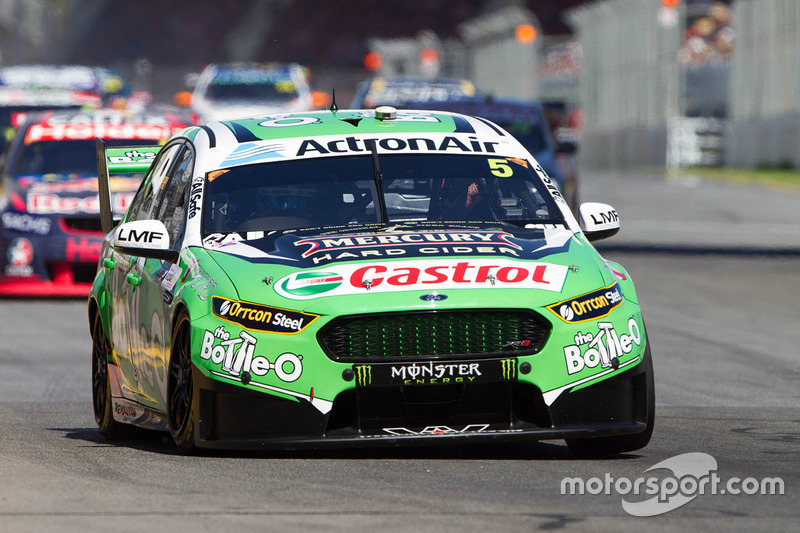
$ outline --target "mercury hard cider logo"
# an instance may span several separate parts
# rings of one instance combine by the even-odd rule
[[[213,295],[212,300],[212,307],[214,315],[224,320],[238,324],[249,330],[277,333],[287,333],[291,334],[301,332],[316,319],[319,315],[265,306],[248,302],[231,300]]]
[[[563,301],[547,306],[547,308],[567,323],[578,323],[605,317],[622,302],[622,293],[617,283],[610,286],[588,293],[578,297]]]
[[[534,261],[517,261],[501,258],[475,258],[453,259],[408,260],[374,263],[346,264],[328,268],[323,271],[302,271],[291,274],[281,279],[274,286],[277,293],[285,297],[299,300],[319,297],[381,292],[394,292],[416,290],[500,288],[541,289],[557,292],[561,290],[568,270],[566,266]]]

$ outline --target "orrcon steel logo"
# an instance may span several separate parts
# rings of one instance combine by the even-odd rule
[[[294,334],[302,331],[316,319],[319,315],[265,306],[249,302],[232,300],[213,295],[212,300],[212,308],[214,315],[222,319],[242,326],[247,329],[266,332]]]
[[[562,301],[548,306],[549,309],[567,323],[578,323],[605,317],[613,310],[621,304],[623,298],[619,287],[616,283],[610,286],[600,289],[569,300]]]
[[[301,300],[327,296],[423,290],[530,288],[561,292],[568,270],[566,266],[542,262],[516,261],[500,258],[464,258],[457,259],[406,260],[377,263],[342,265],[322,271],[304,271],[291,274],[279,280],[274,286],[277,293],[287,298]]]

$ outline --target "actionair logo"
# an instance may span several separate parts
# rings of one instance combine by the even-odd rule
[[[548,306],[549,309],[567,323],[578,323],[603,318],[622,303],[623,298],[619,287],[617,283],[569,300],[562,301]]]
[[[342,265],[322,271],[309,271],[297,272],[281,279],[274,286],[277,293],[291,299],[310,299],[322,296],[332,296],[384,292],[396,292],[414,290],[485,289],[539,289],[557,292],[561,291],[568,270],[566,266],[534,261],[516,261],[499,258],[470,258],[466,259],[445,259],[388,261],[383,263],[355,264]]]

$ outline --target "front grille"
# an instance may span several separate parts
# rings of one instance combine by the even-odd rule
[[[76,217],[74,218],[64,218],[63,222],[66,227],[71,230],[86,231],[91,231],[102,232],[100,217]]]
[[[540,350],[547,338],[551,328],[550,323],[533,311],[480,309],[426,312],[394,313],[338,317],[322,328],[318,335],[318,340],[330,358],[337,361],[355,362],[420,358],[447,358],[496,355],[502,357],[511,354],[530,354]]]

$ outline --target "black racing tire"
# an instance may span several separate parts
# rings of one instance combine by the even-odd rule
[[[654,429],[655,409],[655,393],[653,367],[649,341],[649,337],[642,364],[644,365],[646,375],[645,380],[646,385],[645,389],[646,397],[636,399],[641,402],[646,402],[645,408],[647,415],[646,427],[643,432],[616,436],[585,438],[566,439],[566,443],[572,452],[581,456],[598,456],[618,454],[637,450],[643,448],[649,443]]]
[[[108,366],[108,357],[111,350],[110,344],[105,334],[100,313],[96,313],[92,325],[92,393],[94,417],[101,434],[107,439],[115,439],[123,436],[124,425],[114,420]]]
[[[188,313],[184,310],[179,314],[174,326],[169,367],[167,394],[168,401],[167,410],[169,430],[180,453],[189,455],[195,451],[194,431],[196,422],[193,376],[193,366],[191,358],[191,334],[190,319]]]

